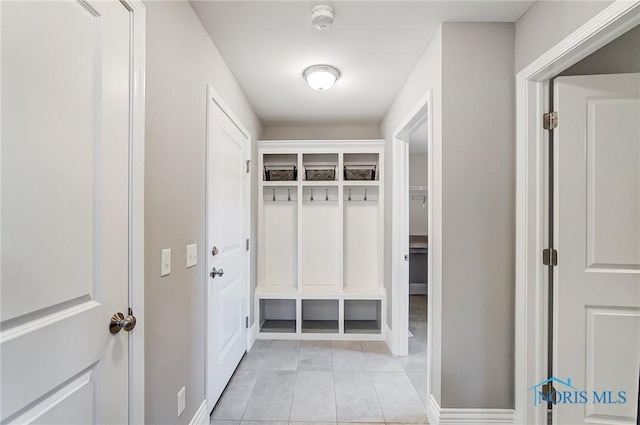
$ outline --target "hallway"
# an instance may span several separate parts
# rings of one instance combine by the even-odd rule
[[[276,425],[304,423],[323,424],[393,423],[425,424],[427,403],[426,296],[410,296],[410,330],[414,336],[409,339],[409,357],[393,357],[384,342],[258,340],[243,359],[213,413],[211,424],[222,425],[246,425],[254,423]]]

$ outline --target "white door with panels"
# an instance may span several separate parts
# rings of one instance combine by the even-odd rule
[[[124,424],[128,422],[129,333],[135,323],[128,309],[129,267],[129,174],[131,13],[118,1],[62,1],[54,2],[1,2],[2,61],[1,324],[0,337],[1,363],[1,423],[80,424]],[[110,320],[118,311],[123,313],[110,325]]]
[[[586,391],[587,403],[561,403],[554,407],[556,424],[636,424],[640,352],[640,73],[562,77],[555,79],[554,101],[560,124],[554,131],[557,160],[555,193],[558,259],[555,312],[557,319],[555,331],[555,359],[554,376],[563,380],[570,378],[576,390]]]
[[[246,309],[247,295],[246,291],[248,275],[247,271],[249,202],[249,177],[247,161],[250,152],[249,141],[246,130],[241,130],[210,93],[208,97],[207,144],[207,265],[208,270],[207,287],[207,400],[210,410],[214,407],[245,352],[247,346]]]

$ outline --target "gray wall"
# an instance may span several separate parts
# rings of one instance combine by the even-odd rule
[[[515,71],[519,72],[536,59],[569,35],[612,3],[612,1],[537,1],[516,23],[515,62]]]
[[[205,168],[206,84],[212,84],[256,139],[261,133],[261,124],[191,7],[187,2],[145,2],[147,9],[146,107],[145,258],[145,322],[146,424],[188,424],[204,399],[205,375],[205,270],[207,250],[205,244]],[[172,274],[160,279],[160,251],[164,248],[172,248]],[[185,269],[186,244],[198,243],[198,266]],[[186,411],[177,419],[177,394],[182,386],[186,386]]]
[[[265,126],[262,136],[263,140],[338,140],[361,139],[380,139],[379,125],[330,125],[302,126]]]
[[[422,207],[424,199],[409,199],[409,235],[428,235],[428,226],[427,207]],[[409,154],[409,186],[427,186],[428,181],[427,154]]]
[[[514,23],[445,23],[443,28],[442,67],[443,100],[442,167],[443,171],[442,288],[442,408],[513,408],[514,354],[515,238],[515,120]]]
[[[429,235],[431,247],[442,241],[443,251],[431,249],[434,263],[432,296],[434,303],[432,393],[442,408],[513,408],[514,285],[515,151],[514,23],[444,23],[404,86],[381,124],[382,131],[387,141],[387,188],[392,185],[392,134],[429,88],[433,91],[433,142],[434,180],[434,201],[443,196],[441,205],[434,204],[433,234]],[[391,195],[386,201],[386,246],[391,244]],[[385,267],[386,292],[391,294],[392,284],[391,271]],[[387,248],[385,264],[391,264],[391,253]],[[442,181],[437,183],[437,168],[442,169]],[[442,312],[436,311],[441,300]],[[442,194],[435,192],[441,184]],[[494,116],[504,117],[498,123]]]
[[[640,72],[640,25],[633,28],[627,32],[561,73],[560,76],[626,73],[635,73]]]

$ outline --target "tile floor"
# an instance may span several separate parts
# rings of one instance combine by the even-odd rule
[[[307,425],[344,424],[353,425],[374,423],[381,424],[426,424],[426,384],[427,380],[426,339],[426,296],[410,296],[410,330],[414,335],[409,342],[409,355],[405,357],[393,357],[384,342],[258,340],[243,359],[213,412],[211,421],[212,425]]]

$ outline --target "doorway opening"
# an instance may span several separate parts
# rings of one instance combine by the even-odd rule
[[[433,274],[433,246],[437,252],[438,235],[434,240],[434,212],[439,203],[434,203],[434,168],[432,120],[432,92],[428,91],[394,133],[393,144],[393,197],[392,270],[394,283],[392,294],[392,325],[390,346],[395,356],[407,356],[407,362],[411,363],[421,375],[426,387],[427,400],[430,395],[432,386],[434,349],[433,338],[434,311],[440,311],[433,308],[435,302]]]

